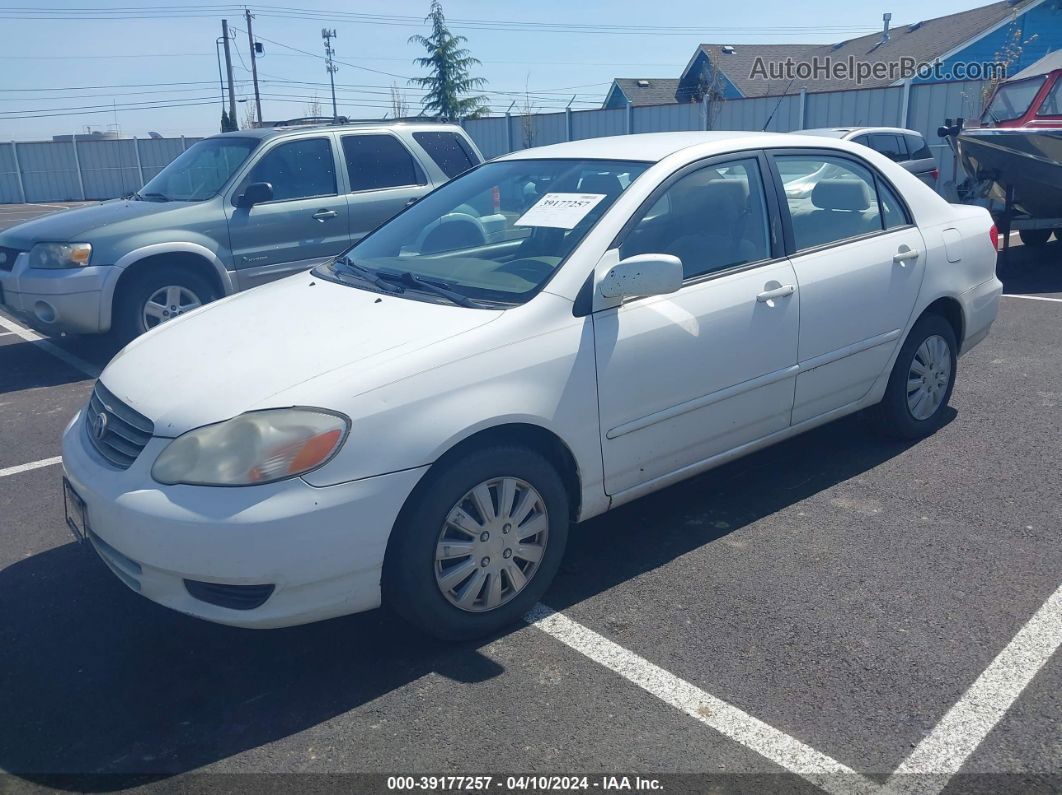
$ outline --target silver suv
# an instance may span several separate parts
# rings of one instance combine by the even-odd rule
[[[213,300],[310,267],[336,255],[433,188],[483,161],[478,149],[459,126],[436,123],[298,124],[215,135],[192,145],[133,196],[40,218],[0,232],[0,305],[43,332],[103,333],[113,330],[118,337],[129,339],[167,320]],[[449,226],[435,234],[450,234]]]
[[[813,129],[796,131],[800,134],[840,138],[864,145],[884,155],[918,177],[929,186],[936,189],[939,170],[933,155],[923,136],[918,132],[910,129],[886,127],[846,127]]]

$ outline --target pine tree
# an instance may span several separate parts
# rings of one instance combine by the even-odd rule
[[[425,77],[413,78],[412,82],[428,90],[421,102],[425,112],[444,121],[456,121],[462,118],[476,118],[488,114],[487,96],[469,94],[487,83],[484,78],[470,76],[469,69],[480,64],[462,45],[467,41],[466,37],[453,35],[446,26],[445,18],[439,0],[432,0],[430,11],[425,20],[431,24],[432,31],[427,37],[419,34],[410,37],[409,42],[423,46],[429,55],[415,59],[417,65],[431,70],[431,74]]]

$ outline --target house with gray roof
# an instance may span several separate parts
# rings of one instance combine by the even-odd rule
[[[1062,49],[1062,0],[1006,0],[945,16],[893,26],[887,13],[878,32],[830,44],[700,44],[680,76],[672,96],[663,97],[661,91],[644,94],[656,100],[635,102],[619,79],[615,79],[603,107],[622,107],[628,99],[633,104],[658,104],[697,101],[705,95],[728,99],[806,92],[818,92],[899,85],[910,79],[914,82],[936,82],[974,78],[968,71],[969,65],[1005,61],[1008,74],[1014,74],[1053,50]],[[625,84],[640,82],[661,84],[665,81],[621,81]],[[922,72],[904,71],[926,64]]]

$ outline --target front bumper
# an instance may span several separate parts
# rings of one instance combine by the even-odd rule
[[[109,330],[109,319],[104,325],[102,311],[103,299],[113,288],[112,280],[117,277],[116,269],[109,266],[90,266],[82,268],[49,270],[28,268],[28,253],[23,252],[17,256],[10,271],[0,270],[0,289],[4,308],[34,328],[48,334],[69,333],[99,333]]]
[[[150,467],[169,440],[153,438],[128,470],[119,470],[107,464],[91,446],[79,413],[66,429],[63,439],[63,471],[85,504],[91,542],[102,559],[123,582],[147,598],[184,613],[218,623],[257,628],[289,626],[371,609],[380,605],[380,579],[386,544],[396,516],[426,467],[325,487],[315,487],[298,478],[254,487],[163,486],[150,479]],[[215,605],[193,595],[184,581],[241,586],[274,586],[263,604],[248,610]]]

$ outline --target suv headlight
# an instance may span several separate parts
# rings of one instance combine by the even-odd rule
[[[155,461],[151,473],[155,480],[164,484],[235,486],[264,484],[297,476],[321,466],[335,455],[345,440],[350,423],[344,415],[317,408],[288,408],[248,412],[226,421],[189,431],[171,442]]]
[[[29,256],[29,267],[44,269],[61,269],[83,267],[89,265],[91,257],[92,247],[90,243],[38,243],[31,248]]]

